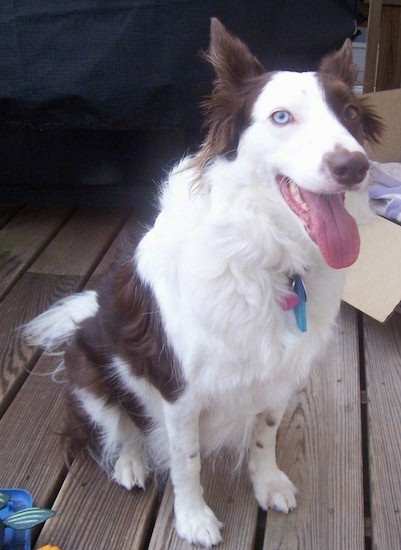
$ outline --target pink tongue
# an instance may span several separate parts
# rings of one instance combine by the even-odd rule
[[[347,267],[353,264],[358,257],[360,245],[360,239],[357,225],[354,219],[345,209],[343,196],[340,194],[320,195],[303,190],[301,190],[302,196],[309,209],[310,216],[309,229],[312,237],[318,246],[327,264],[333,268],[339,269]]]

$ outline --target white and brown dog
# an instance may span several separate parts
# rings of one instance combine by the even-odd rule
[[[255,495],[262,509],[272,507],[286,513],[296,506],[295,486],[276,465],[275,446],[277,430],[291,396],[306,379],[312,363],[328,342],[340,306],[345,268],[355,262],[360,248],[357,225],[344,206],[344,192],[363,188],[369,166],[362,144],[364,138],[376,142],[382,127],[375,113],[351,92],[358,70],[353,66],[350,40],[336,53],[324,58],[318,72],[266,72],[241,41],[233,36],[214,18],[211,28],[211,44],[205,56],[216,72],[213,92],[205,106],[208,134],[198,153],[182,160],[168,176],[160,192],[160,213],[137,246],[124,246],[100,291],[79,293],[60,302],[25,327],[29,341],[50,351],[68,341],[64,361],[67,379],[68,404],[67,427],[77,442],[89,447],[114,480],[128,489],[144,485],[149,473],[168,468],[174,485],[176,528],[180,536],[190,542],[210,547],[221,540],[221,525],[204,500],[200,477],[202,456],[230,448],[247,461]]]

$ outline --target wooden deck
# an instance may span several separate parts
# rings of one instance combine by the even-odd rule
[[[0,486],[25,488],[33,494],[35,505],[53,507],[58,512],[38,534],[37,547],[47,543],[57,544],[64,550],[189,549],[173,532],[172,489],[151,483],[145,491],[128,492],[107,480],[105,474],[87,458],[76,460],[69,472],[64,466],[58,438],[62,408],[62,384],[56,384],[48,374],[57,366],[57,357],[45,357],[22,342],[16,329],[62,296],[87,287],[93,288],[110,261],[116,236],[122,230],[132,227],[147,216],[147,197],[138,198],[136,207],[129,209],[0,206]],[[384,327],[344,305],[335,338],[324,360],[313,371],[307,388],[293,399],[279,432],[279,464],[290,476],[299,489],[298,508],[287,516],[271,511],[266,514],[258,510],[246,476],[239,472],[232,478],[228,475],[229,465],[219,464],[205,468],[203,472],[207,500],[225,526],[222,548],[231,550],[264,549],[346,550],[368,548],[393,550],[401,548],[401,317],[396,315]]]

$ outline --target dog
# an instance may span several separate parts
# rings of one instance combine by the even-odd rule
[[[289,399],[306,380],[313,362],[321,355],[330,338],[340,306],[345,269],[356,261],[360,243],[356,222],[344,207],[344,192],[364,189],[369,165],[362,141],[378,142],[382,128],[377,114],[351,91],[357,75],[349,39],[340,50],[324,57],[317,72],[267,72],[242,41],[230,34],[217,19],[212,19],[210,46],[204,56],[214,69],[215,79],[211,97],[204,102],[206,137],[198,152],[183,158],[170,172],[160,190],[160,207],[155,222],[136,245],[124,245],[100,289],[67,297],[24,327],[28,341],[51,352],[67,342],[64,358],[67,394],[66,428],[70,433],[71,448],[87,447],[115,481],[128,489],[143,487],[151,472],[169,470],[173,486],[176,531],[187,542],[208,547],[220,543],[222,525],[205,502],[200,481],[201,459],[230,448],[240,462],[246,460],[255,496],[262,509],[274,508],[285,513],[296,507],[296,489],[288,477],[276,466],[276,434]]]

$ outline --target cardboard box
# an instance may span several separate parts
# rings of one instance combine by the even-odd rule
[[[358,260],[348,271],[343,297],[346,302],[379,321],[384,322],[394,311],[401,302],[401,226],[397,224],[380,217],[375,217],[373,222],[360,225],[361,248]],[[381,162],[401,162],[401,89],[371,93],[365,96],[383,118],[386,128],[381,144],[372,148],[367,147],[369,156],[373,160]]]

